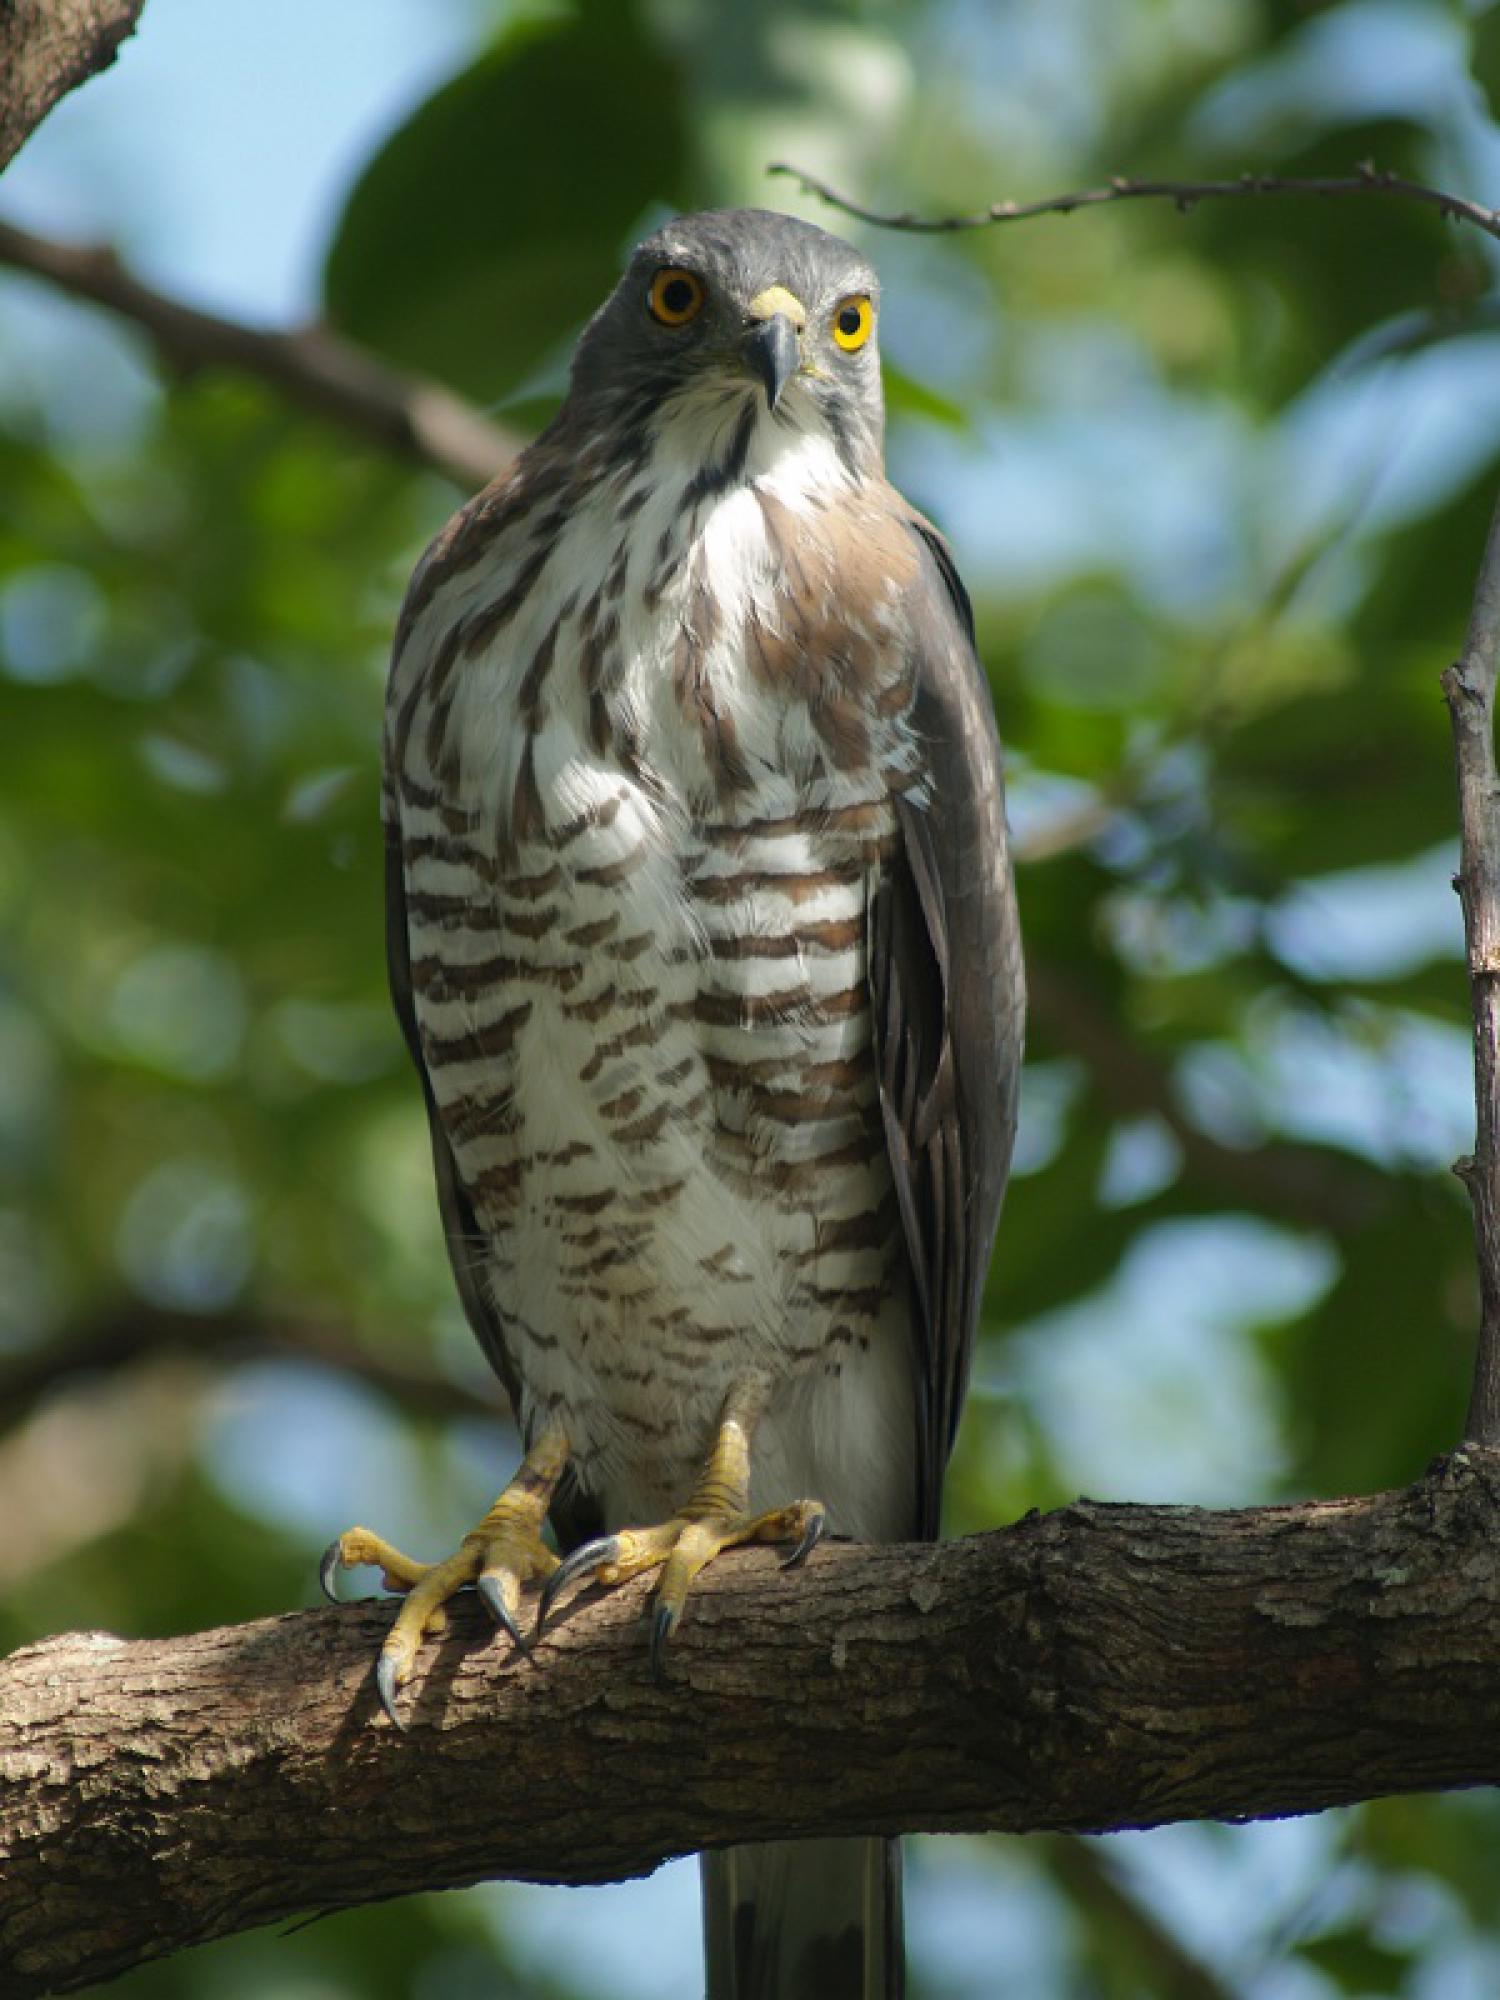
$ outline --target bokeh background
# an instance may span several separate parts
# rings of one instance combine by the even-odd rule
[[[1458,1436],[1476,1310],[1466,1210],[1448,1166],[1472,1132],[1450,757],[1437,675],[1457,648],[1500,466],[1496,243],[1423,211],[1372,199],[1116,208],[949,239],[862,233],[881,266],[894,476],[956,541],[1007,741],[1034,1001],[1021,1142],[949,1499],[954,1533],[1077,1494],[1223,1505],[1399,1484]],[[0,1645],[75,1626],[160,1634],[309,1603],[316,1552],[356,1517],[420,1552],[449,1548],[508,1472],[515,1441],[458,1311],[440,1249],[419,1101],[383,995],[375,776],[385,648],[406,573],[460,491],[239,375],[168,376],[138,330],[28,279],[0,274]],[[942,212],[1134,174],[1343,173],[1365,157],[1493,202],[1500,193],[1500,9],[1441,0],[737,0],[586,0],[543,8],[477,0],[151,0],[117,67],[58,109],[0,182],[0,216],[67,239],[110,239],[137,274],[188,301],[270,328],[318,315],[391,360],[439,376],[524,433],[555,404],[571,339],[631,240],[669,207],[756,200],[837,222],[762,169],[785,155],[889,206]],[[1489,1996],[1500,1990],[1500,1810],[1476,1794],[1388,1802],[1281,1826],[1188,1826],[1104,1840],[917,1840],[909,1874],[914,1993],[926,2000]],[[687,2000],[700,1989],[694,1868],[611,1890],[484,1887],[229,1940],[119,1982],[129,2000]]]

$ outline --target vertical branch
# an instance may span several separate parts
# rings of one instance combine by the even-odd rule
[[[120,45],[134,30],[145,0],[0,0],[0,167],[12,157],[62,96],[114,62]]]
[[[1476,1093],[1476,1138],[1474,1154],[1455,1163],[1472,1201],[1481,1297],[1481,1325],[1465,1439],[1483,1447],[1500,1448],[1500,784],[1495,745],[1496,666],[1500,659],[1500,508],[1496,508],[1474,598],[1463,654],[1441,677],[1454,733],[1461,826],[1461,864],[1457,883],[1464,915],[1473,1014]]]

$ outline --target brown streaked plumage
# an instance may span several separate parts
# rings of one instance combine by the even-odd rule
[[[802,1557],[824,1525],[866,1539],[934,1534],[1014,1127],[1023,999],[997,740],[963,589],[941,538],[884,482],[877,351],[833,339],[850,299],[878,297],[874,274],[850,246],[789,218],[744,212],[683,218],[652,237],[580,341],[568,400],[547,434],[436,539],[413,579],[396,637],[385,743],[391,988],[427,1100],[440,1202],[463,1304],[513,1404],[529,1451],[522,1477],[392,1629],[378,1677],[393,1716],[433,1599],[468,1574],[512,1633],[522,1582],[660,1567],[652,1656],[659,1661],[695,1568],[734,1540],[785,1537]],[[901,1991],[899,1872],[891,1843],[854,1841],[736,1850],[704,1864],[710,2000],[869,2000]],[[651,301],[668,271],[689,272],[702,308],[663,324]],[[546,1503],[565,1548],[599,1525],[610,1535],[557,1565],[535,1536]],[[340,1547],[352,1561],[385,1544],[354,1530]]]

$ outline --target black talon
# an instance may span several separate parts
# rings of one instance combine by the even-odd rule
[[[669,1606],[656,1606],[652,1619],[650,1643],[650,1665],[653,1681],[661,1685],[665,1680],[665,1646],[675,1627],[677,1619]]]
[[[610,1535],[583,1544],[563,1560],[544,1585],[539,1602],[534,1638],[540,1638],[557,1595],[577,1578],[595,1571],[617,1558],[619,1550],[618,1536]]]
[[[396,1705],[398,1687],[394,1657],[382,1652],[378,1658],[375,1673],[376,1688],[382,1706],[391,1723],[404,1734],[408,1726],[399,1716]]]
[[[820,1508],[809,1519],[799,1543],[780,1565],[784,1570],[802,1565],[822,1538],[825,1531],[826,1513]]]
[[[342,1602],[336,1587],[338,1574],[342,1566],[340,1551],[341,1538],[331,1543],[322,1555],[319,1566],[319,1580],[322,1591],[330,1603],[337,1604]]]
[[[529,1651],[529,1644],[523,1637],[516,1621],[506,1603],[499,1580],[488,1574],[481,1574],[476,1583],[477,1593],[497,1625],[507,1633],[517,1650],[523,1653]]]

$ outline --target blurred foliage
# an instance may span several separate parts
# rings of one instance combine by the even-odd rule
[[[1438,674],[1457,648],[1500,467],[1492,243],[1421,210],[1369,200],[1135,206],[941,240],[864,233],[884,272],[893,473],[957,540],[1007,741],[1035,1003],[1021,1146],[950,1495],[955,1531],[1089,1492],[1225,1504],[1404,1482],[1457,1437],[1476,1313],[1466,1212],[1447,1165],[1471,1130],[1451,771]],[[158,1632],[306,1602],[316,1550],[333,1530],[374,1509],[398,1541],[447,1547],[507,1468],[505,1417],[457,1313],[438,1242],[420,1108],[384,998],[375,795],[384,650],[407,570],[459,495],[230,377],[160,381],[131,333],[11,280],[0,293],[0,335],[34,356],[0,391],[0,1497],[19,1532],[0,1549],[0,1643],[79,1623]],[[940,211],[1138,174],[1345,173],[1362,157],[1490,199],[1500,139],[1491,122],[1500,9],[1428,0],[1075,0],[1045,8],[969,0],[661,0],[476,10],[475,55],[367,159],[330,238],[325,295],[332,320],[385,355],[538,422],[560,390],[565,354],[631,238],[666,206],[798,200],[760,169],[784,154],[891,208]],[[1083,1849],[1010,1842],[918,1846],[911,1906],[918,1993],[1466,1996],[1500,1990],[1500,1818],[1488,1798],[1392,1801],[1279,1832],[1190,1828]],[[139,2000],[584,1992],[529,1951],[520,1890],[425,1899],[211,1948],[122,1983]]]

